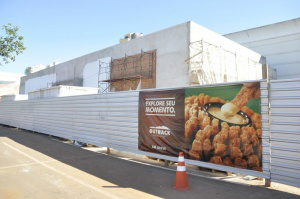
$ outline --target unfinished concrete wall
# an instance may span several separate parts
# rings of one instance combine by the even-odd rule
[[[188,85],[188,68],[185,61],[188,57],[189,29],[189,22],[188,22],[172,27],[141,37],[132,40],[128,42],[115,45],[89,54],[77,58],[37,72],[21,78],[20,94],[25,94],[25,82],[33,78],[51,74],[56,74],[56,81],[61,84],[77,86],[82,86],[83,71],[87,64],[94,62],[102,58],[109,57],[115,59],[124,57],[126,52],[127,55],[132,55],[140,53],[141,50],[146,51],[157,49],[156,60],[156,87],[158,88]]]

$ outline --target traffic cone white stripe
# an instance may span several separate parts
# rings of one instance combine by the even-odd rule
[[[177,171],[186,171],[186,167],[184,166],[177,166]]]
[[[179,156],[178,158],[178,162],[184,162],[184,157],[183,156]]]

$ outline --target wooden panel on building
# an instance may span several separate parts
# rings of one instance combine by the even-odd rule
[[[114,89],[116,91],[136,90],[141,81],[141,89],[154,88],[156,87],[156,50],[155,50],[145,52],[141,51],[141,53],[129,56],[122,58],[112,60],[110,74],[110,90]]]

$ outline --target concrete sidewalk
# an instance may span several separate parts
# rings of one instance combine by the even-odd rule
[[[49,198],[131,198],[204,198],[208,199],[223,198],[256,198],[270,198],[274,199],[278,198],[298,198],[300,196],[256,186],[249,186],[231,183],[223,181],[199,177],[192,175],[188,176],[190,187],[189,191],[181,192],[173,189],[173,185],[176,172],[155,167],[145,165],[99,153],[94,152],[53,140],[48,136],[4,127],[0,127],[0,198],[6,199],[15,198],[28,198],[32,199]]]

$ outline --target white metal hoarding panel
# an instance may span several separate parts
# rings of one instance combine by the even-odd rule
[[[22,103],[0,103],[0,120],[2,124],[39,132],[56,136],[98,145],[101,146],[110,146],[119,150],[128,149],[132,151],[137,150],[137,143],[138,135],[137,131],[138,119],[138,92],[123,92],[103,94],[88,95],[72,97],[64,97],[48,99],[38,100],[22,101]]]
[[[138,111],[139,91],[129,91],[127,92],[116,92],[88,95],[31,100],[0,103],[0,123],[6,125],[13,126],[42,133],[105,147],[110,147],[118,150],[131,152],[137,154],[145,155],[173,161],[177,161],[177,157],[173,157],[140,151],[138,149]],[[259,172],[251,170],[241,169],[192,160],[186,160],[187,163],[208,168],[256,176],[260,177],[269,178],[270,174],[269,122],[268,119],[268,97],[267,84],[264,80],[261,84],[261,92],[263,143],[263,172]]]
[[[270,82],[270,94],[271,116],[271,124],[270,128],[271,136],[271,180],[273,181],[300,187],[300,102],[300,79],[294,79],[292,80],[275,80]]]

